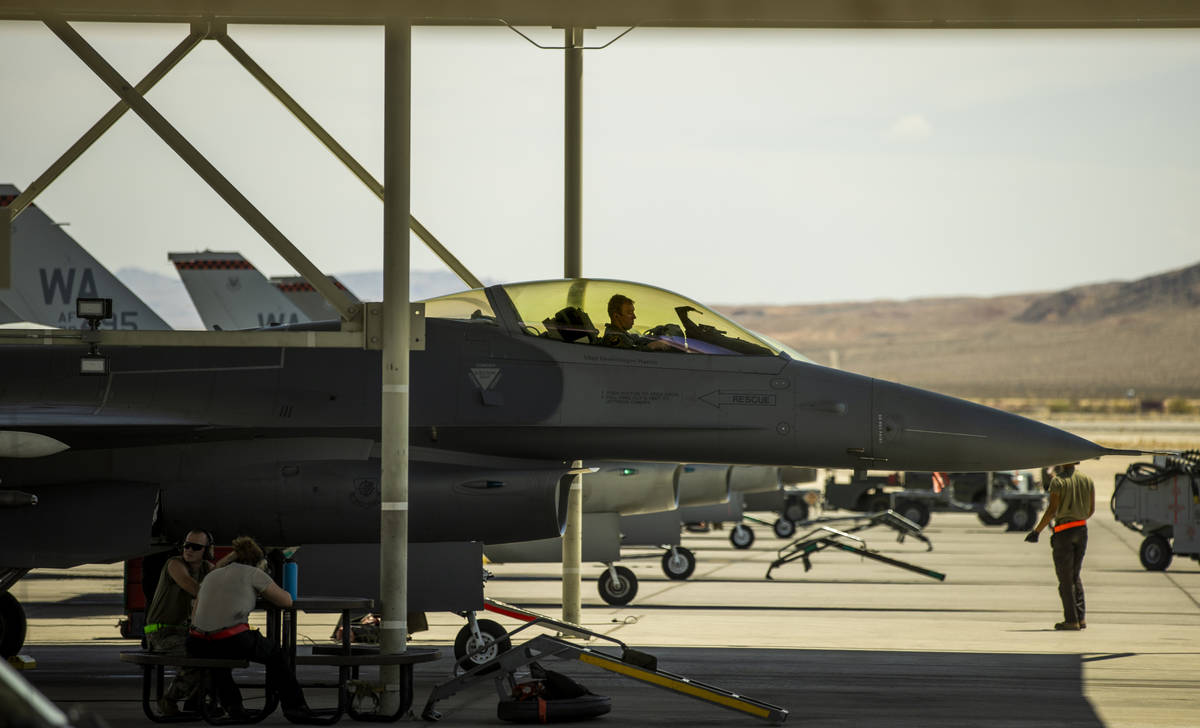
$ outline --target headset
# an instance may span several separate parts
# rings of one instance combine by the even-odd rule
[[[203,529],[192,529],[187,532],[201,532],[206,536],[207,544],[203,554],[204,559],[208,561],[213,561],[215,557],[214,546],[215,548],[215,539],[210,531]],[[179,542],[178,547],[182,553],[187,538],[185,533],[184,539]]]

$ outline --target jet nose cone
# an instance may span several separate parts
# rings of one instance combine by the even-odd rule
[[[1062,430],[1022,417],[948,396],[876,379],[873,390],[872,453],[874,458],[886,460],[887,469],[926,471],[982,471],[1022,469],[1083,460],[1113,452],[1106,448]]]

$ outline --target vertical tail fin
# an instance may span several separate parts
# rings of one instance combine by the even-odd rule
[[[0,290],[0,316],[10,320],[26,321],[63,328],[82,328],[87,324],[75,316],[75,299],[79,297],[100,297],[113,299],[114,318],[103,323],[104,328],[162,330],[172,328],[38,207],[32,204],[12,223],[12,288]],[[14,185],[0,184],[0,204],[6,205],[20,193]]]
[[[312,319],[295,305],[260,272],[239,253],[205,251],[198,253],[171,253],[167,256],[174,264],[206,328],[224,330],[252,329],[284,324],[306,323]]]
[[[272,276],[270,282],[275,286],[295,305],[306,314],[311,321],[326,321],[339,319],[340,315],[316,290],[313,286],[300,276]],[[340,289],[346,292],[355,303],[359,303],[359,299],[340,282],[335,277],[331,277],[332,282]]]

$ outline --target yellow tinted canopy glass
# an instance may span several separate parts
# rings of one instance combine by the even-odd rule
[[[426,318],[435,318],[469,320],[486,320],[494,323],[495,317],[494,312],[483,289],[473,289],[424,300]]]
[[[703,305],[672,292],[643,284],[611,280],[578,279],[509,284],[503,286],[515,306],[520,322],[527,334],[577,343],[603,343],[606,324],[610,322],[609,303],[615,294],[632,300],[636,319],[628,333],[641,340],[663,341],[672,351],[721,355],[775,356],[780,349]]]

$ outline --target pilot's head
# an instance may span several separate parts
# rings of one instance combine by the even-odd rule
[[[614,294],[610,299],[608,303],[608,311],[612,325],[626,332],[631,329],[636,319],[633,300],[621,294]]]

